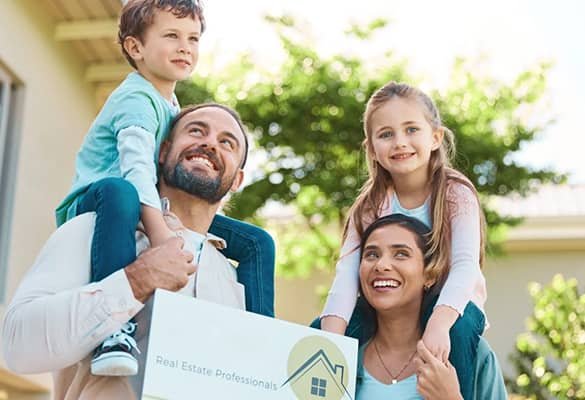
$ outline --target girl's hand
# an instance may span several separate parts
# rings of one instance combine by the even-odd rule
[[[336,316],[331,315],[321,318],[321,329],[330,332],[339,334],[344,336],[347,325],[344,319]]]
[[[427,400],[439,399],[440,400],[464,400],[460,393],[460,388],[456,372],[453,366],[448,361],[445,363],[440,359],[434,356],[425,345],[422,340],[417,343],[417,356],[415,363],[417,370],[417,389],[423,398]]]
[[[448,362],[450,351],[450,346],[449,327],[441,326],[441,323],[432,323],[432,320],[429,321],[423,335],[422,340],[427,349],[429,350],[432,355],[444,363]]]
[[[422,339],[425,345],[432,354],[437,358],[447,363],[450,352],[450,344],[449,331],[459,316],[459,313],[454,309],[445,305],[439,305],[434,309],[425,329]]]

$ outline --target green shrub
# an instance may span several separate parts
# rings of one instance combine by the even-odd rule
[[[516,343],[516,351],[512,354],[511,359],[517,371],[517,377],[506,381],[511,392],[523,395],[530,399],[560,399],[585,399],[585,294],[580,294],[577,279],[565,279],[560,275],[556,275],[549,286],[543,287],[536,283],[531,283],[529,287],[530,294],[534,302],[534,311],[527,324],[528,332],[518,336]]]

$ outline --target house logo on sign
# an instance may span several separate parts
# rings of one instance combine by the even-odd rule
[[[322,336],[311,336],[301,339],[293,348],[289,356],[287,368],[288,379],[282,384],[281,388],[289,385],[299,400],[339,400],[344,399],[353,400],[347,388],[348,378],[348,366],[344,355],[334,343]]]

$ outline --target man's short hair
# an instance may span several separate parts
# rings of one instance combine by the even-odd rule
[[[199,109],[213,107],[222,109],[232,116],[237,123],[243,135],[245,143],[243,159],[241,165],[243,169],[247,161],[249,146],[247,134],[240,116],[235,110],[225,105],[211,102],[206,103],[195,105],[185,106],[174,118],[171,123],[168,136],[166,140],[172,142],[177,123],[186,115]]]
[[[130,36],[135,37],[142,41],[144,40],[144,34],[148,27],[153,24],[154,18],[157,11],[168,11],[178,18],[182,18],[189,17],[193,19],[198,18],[201,25],[201,34],[205,29],[205,20],[201,4],[201,0],[128,0],[125,4],[122,10],[119,22],[118,37],[118,42],[122,49],[123,54],[132,67],[136,69],[136,64],[124,48],[124,40]]]

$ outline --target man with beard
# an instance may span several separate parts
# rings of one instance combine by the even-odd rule
[[[134,397],[126,377],[94,376],[89,373],[92,350],[113,332],[117,331],[135,315],[157,288],[169,290],[239,308],[244,308],[243,287],[236,280],[235,269],[217,249],[226,245],[223,240],[207,233],[222,197],[240,187],[243,177],[242,167],[247,157],[248,143],[240,118],[234,110],[219,104],[205,104],[184,109],[176,118],[167,141],[162,145],[159,157],[160,169],[159,191],[164,204],[170,205],[172,212],[166,215],[178,236],[155,248],[148,248],[146,235],[139,235],[137,250],[140,254],[135,262],[100,281],[89,284],[90,250],[96,213],[87,213],[74,218],[63,225],[51,236],[32,267],[21,283],[6,313],[2,335],[5,360],[9,368],[20,373],[54,372],[54,399],[126,399]],[[130,351],[135,345],[133,337],[126,335],[115,344],[123,351]]]

